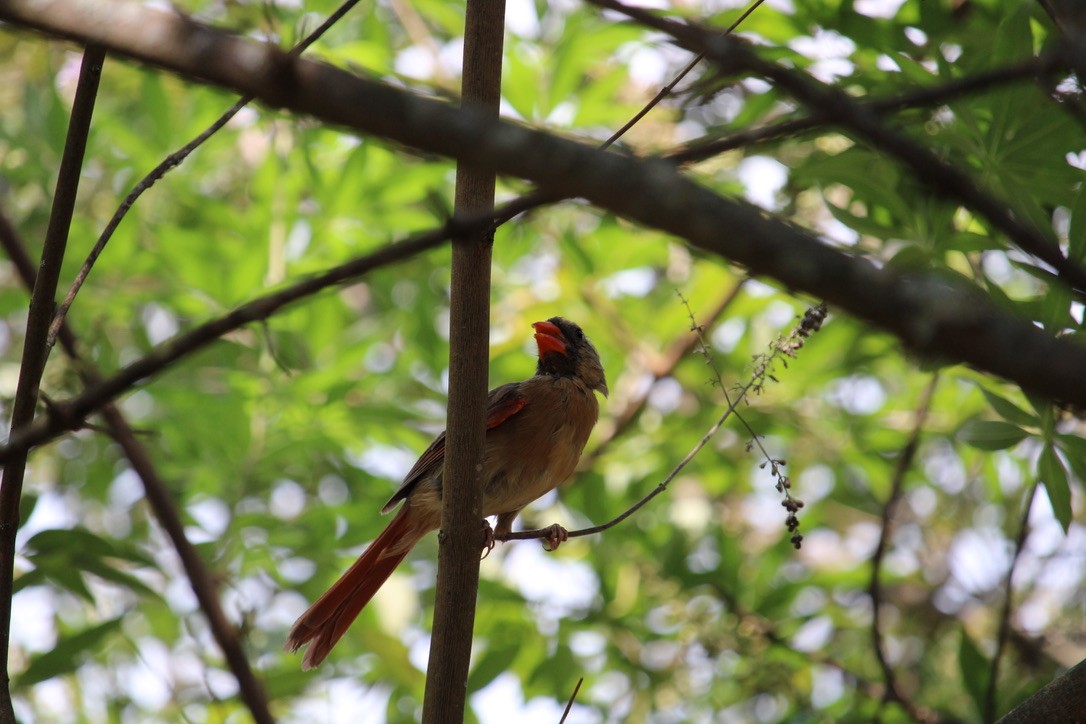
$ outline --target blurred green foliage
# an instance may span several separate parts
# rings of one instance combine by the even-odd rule
[[[1068,411],[971,370],[908,357],[894,340],[836,314],[740,411],[790,476],[806,541],[793,551],[773,477],[735,418],[661,496],[625,523],[544,557],[532,542],[508,543],[483,562],[470,691],[482,721],[511,721],[487,705],[487,691],[511,687],[554,721],[582,676],[572,721],[901,721],[909,712],[884,700],[872,640],[871,562],[900,454],[912,435],[925,387],[936,384],[881,565],[881,638],[901,693],[918,708],[949,720],[976,719],[983,711],[1011,553],[1032,495],[1031,534],[1018,562],[996,710],[1005,712],[1083,656],[1082,485],[1086,462],[1082,423]],[[385,525],[377,511],[443,421],[446,383],[449,252],[443,248],[307,300],[176,365],[122,401],[177,500],[280,715],[289,720],[412,720],[421,706],[436,544],[424,541],[318,672],[302,674],[297,658],[279,653],[288,625]],[[70,315],[93,364],[110,372],[171,336],[278,286],[441,222],[452,201],[453,165],[253,106],[246,110],[138,202],[112,239]],[[494,249],[491,378],[496,384],[532,374],[531,321],[559,314],[580,322],[600,350],[613,392],[589,450],[604,445],[574,483],[525,512],[525,525],[599,523],[621,512],[653,488],[702,436],[726,405],[702,356],[692,353],[666,369],[664,352],[691,333],[684,295],[699,322],[740,282],[738,298],[706,331],[727,390],[750,380],[754,362],[812,303],[668,238],[576,203],[562,203],[501,228]],[[246,715],[169,546],[144,505],[139,482],[107,436],[89,429],[41,449],[32,456],[17,566],[13,663],[20,715],[39,721],[245,721]],[[820,130],[702,161],[690,173],[724,194],[754,193],[776,212],[871,260],[956,276],[1055,334],[1082,335],[1082,304],[983,221],[933,193],[893,161],[837,129]],[[1052,21],[1031,1],[824,2],[762,6],[740,27],[771,55],[861,96],[883,98],[1022,61],[1058,39]],[[887,122],[964,168],[1023,217],[1054,231],[1073,258],[1086,259],[1083,123],[1049,97],[1082,107],[1076,79],[1020,83],[891,116]],[[689,59],[654,35],[572,3],[511,2],[503,96],[509,116],[582,139],[601,139],[620,126]],[[110,58],[106,64],[62,286],[72,277],[121,197],[166,155],[200,132],[234,100],[226,94]],[[44,232],[78,61],[74,48],[6,28],[0,37],[0,205],[36,254]],[[462,4],[444,0],[363,2],[310,51],[313,56],[432,94],[455,95]],[[782,93],[750,79],[722,85],[705,69],[715,93],[682,96],[649,114],[621,143],[646,153],[755,126],[796,112]],[[202,20],[290,45],[335,7],[329,0],[274,4],[190,1],[181,5]],[[27,297],[7,263],[0,261],[0,379],[9,400],[16,376]],[[56,399],[79,391],[78,377],[54,354],[43,388]],[[739,10],[710,15],[691,2],[676,10],[725,28]],[[612,440],[615,421],[642,397],[645,408]],[[503,180],[502,198],[525,190],[517,180]]]

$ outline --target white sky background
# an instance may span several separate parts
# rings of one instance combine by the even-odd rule
[[[535,541],[506,544],[503,553],[484,562],[484,575],[504,577],[554,625],[560,626],[564,612],[587,605],[598,586],[588,565],[544,553]],[[986,588],[1005,575],[1010,555],[992,556],[1003,538],[996,525],[980,521],[977,526],[962,530],[952,543],[949,561],[953,578],[938,604],[950,611],[965,604],[971,592]],[[360,686],[355,679],[345,677],[312,684],[311,693],[284,721],[377,724],[385,721],[388,690]],[[201,685],[205,674],[196,649],[178,656],[149,639],[140,643],[141,658],[120,674],[135,700],[152,707],[169,695],[170,681]],[[555,724],[566,702],[542,697],[526,701],[518,680],[504,674],[471,698],[471,705],[483,724]],[[1061,547],[1070,554],[1086,550],[1086,534],[1080,526],[1065,538],[1042,493],[1034,506],[1030,543],[1020,562],[1021,576],[1050,578],[1045,558]],[[55,640],[55,598],[42,588],[31,588],[13,598],[13,643],[31,653],[49,649]],[[859,524],[841,534],[826,530],[809,532],[802,555],[803,561],[836,561],[844,568],[863,564],[871,554],[878,531]],[[753,156],[743,159],[735,170],[751,202],[771,210],[780,208],[779,192],[786,180],[788,170],[773,158]],[[825,80],[850,73],[850,42],[830,32],[793,42],[793,48],[819,60],[811,71]],[[272,590],[266,581],[249,581],[229,614],[258,603],[271,603],[263,615],[275,622],[290,622],[308,604],[299,596]],[[673,52],[644,46],[631,54],[629,62],[634,82],[644,88],[646,102],[675,66]],[[20,546],[38,531],[72,526],[78,522],[62,495],[46,490],[19,535]],[[448,74],[459,74],[460,42],[434,55],[422,47],[406,50],[396,62],[397,71],[408,77],[429,78],[438,63]],[[873,377],[842,380],[837,390],[841,406],[855,414],[877,414],[886,395]],[[409,453],[384,450],[353,461],[361,467],[391,478],[403,475],[415,459]],[[779,527],[779,495],[768,486],[752,491],[745,504],[749,520]],[[1047,601],[1030,601],[1019,611],[1022,625],[1040,632],[1049,622],[1049,610],[1056,610],[1070,592],[1056,586]],[[522,37],[535,37],[540,29],[532,0],[507,0],[508,31]],[[72,721],[70,699],[58,681],[37,686],[33,700],[60,721]],[[201,526],[190,531],[194,541],[207,540],[225,529],[229,511],[212,503],[190,511]],[[194,610],[194,601],[168,547],[164,547],[164,568],[179,577],[166,590],[166,597],[177,610]],[[605,287],[614,296],[645,294],[648,272],[634,269],[606,281]],[[833,634],[832,624],[817,617],[797,635],[796,648],[809,651],[825,644]],[[273,497],[274,512],[286,521],[300,512],[297,482],[284,481]],[[855,11],[875,17],[892,17],[905,0],[856,0]],[[828,471],[811,470],[800,483],[810,504],[832,486]],[[176,320],[151,308],[144,319],[153,340],[176,333]],[[812,704],[826,706],[843,694],[844,684],[831,672],[818,672],[822,700]],[[921,565],[909,547],[901,543],[887,564],[903,575]],[[950,492],[964,483],[951,464],[928,471],[933,482]],[[123,475],[114,483],[114,503],[139,500],[138,482]],[[909,502],[920,521],[934,513],[930,489],[913,490]],[[415,629],[410,660],[424,669],[430,640]],[[586,724],[604,721],[583,707],[575,706],[569,724]],[[722,326],[713,340],[724,348],[745,331]],[[219,696],[230,696],[234,683],[229,680],[207,683]],[[88,691],[102,673],[90,668],[80,674]],[[410,586],[410,573],[399,572],[388,587]],[[574,0],[554,0],[552,7],[578,7]],[[716,9],[744,4],[737,2],[706,2]],[[666,409],[670,392],[662,388],[658,402]],[[593,688],[587,681],[579,697],[582,702]],[[663,8],[667,2],[643,2],[634,4]],[[791,319],[791,307],[776,310]],[[773,12],[773,1],[758,12]],[[309,575],[301,561],[298,575]]]

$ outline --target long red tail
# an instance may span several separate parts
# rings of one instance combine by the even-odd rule
[[[426,531],[413,525],[405,505],[386,528],[346,572],[296,621],[289,634],[284,649],[293,653],[306,644],[311,643],[301,663],[304,670],[313,669],[323,661],[362,610]]]

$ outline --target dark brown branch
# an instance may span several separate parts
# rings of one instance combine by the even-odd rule
[[[1053,267],[1064,281],[1086,295],[1086,269],[1064,256],[1055,240],[1014,214],[1012,205],[980,187],[971,177],[937,156],[924,146],[884,125],[876,114],[838,89],[819,82],[810,76],[762,58],[742,42],[696,25],[679,23],[613,0],[587,0],[590,4],[622,13],[642,25],[667,33],[680,45],[695,53],[702,53],[726,72],[745,70],[771,81],[804,103],[815,117],[825,119],[862,138],[880,150],[894,157],[934,191],[949,195],[987,220],[1021,249]]]
[[[122,449],[143,484],[148,505],[177,552],[200,607],[207,619],[211,633],[222,651],[227,665],[237,680],[240,693],[254,721],[263,724],[273,721],[263,686],[252,671],[236,629],[230,624],[221,607],[214,578],[195,548],[186,537],[183,522],[167,486],[158,473],[149,454],[116,405],[106,404],[101,411],[110,435]],[[21,240],[5,215],[0,214],[0,243],[26,286],[33,289],[36,270]],[[76,363],[75,368],[87,387],[102,383],[102,375],[80,354],[78,341],[68,324],[62,323],[58,331],[58,338],[65,353]]]
[[[1086,660],[1079,663],[1052,681],[1031,697],[999,720],[998,724],[1034,724],[1038,722],[1073,722],[1086,721]]]
[[[451,274],[450,316],[449,389],[438,562],[433,624],[422,719],[425,724],[464,721],[480,567],[480,522],[482,518],[489,349],[491,268],[493,230],[485,226],[454,238]],[[497,119],[500,100],[504,33],[505,0],[467,0],[463,57],[462,95],[464,104],[473,106],[482,117]],[[458,160],[456,173],[455,212],[460,216],[493,214],[496,179],[493,169]]]
[[[939,106],[970,95],[1013,83],[1048,78],[1066,65],[1062,53],[1047,53],[1021,63],[987,71],[891,97],[859,102],[872,113],[881,116],[910,109]],[[699,139],[667,153],[664,157],[681,165],[702,161],[725,152],[752,145],[792,137],[827,125],[827,119],[821,116],[803,116],[779,121],[762,127],[740,131],[722,138]]]
[[[576,699],[578,693],[585,678],[580,677],[577,682],[563,712],[561,719],[559,720],[559,724],[564,724],[566,721]]]
[[[937,373],[931,379],[924,390],[916,410],[913,426],[908,439],[897,459],[892,476],[889,495],[882,508],[880,536],[871,560],[871,576],[868,589],[872,604],[871,633],[874,651],[881,670],[886,689],[883,699],[898,703],[914,720],[922,720],[927,717],[901,691],[895,672],[888,659],[885,651],[881,612],[882,602],[882,589],[880,579],[882,563],[888,549],[893,527],[894,515],[903,492],[905,476],[912,466],[939,378]]]
[[[55,297],[69,233],[89,130],[105,56],[105,48],[90,46],[85,49],[63,152],[37,279],[32,292],[20,369],[11,421],[12,435],[24,429],[32,422],[37,404],[41,379],[49,353],[46,341],[55,303]],[[28,451],[22,450],[5,462],[0,490],[0,655],[3,668],[0,677],[0,723],[14,724],[15,718],[10,691],[9,653],[16,536],[20,525],[19,509]]]
[[[970,364],[1055,399],[1086,406],[1086,385],[1082,384],[1081,369],[1086,368],[1086,348],[1068,339],[1058,339],[998,309],[979,292],[952,281],[918,273],[904,274],[847,254],[744,203],[722,198],[682,176],[672,164],[599,151],[552,135],[493,120],[470,109],[461,110],[303,59],[291,59],[273,47],[236,38],[155,10],[118,3],[107,19],[101,19],[98,0],[0,0],[0,17],[63,35],[91,36],[109,43],[114,50],[233,88],[333,123],[535,181],[548,193],[582,197],[617,214],[666,231],[746,267],[752,275],[772,277],[785,286],[838,306],[856,317],[896,335],[917,354]],[[67,428],[62,424],[20,442],[40,442]],[[0,451],[0,459],[11,452],[11,443]]]
[[[1027,494],[1016,537],[1014,549],[1004,583],[1004,598],[1000,613],[996,642],[996,648],[992,658],[984,702],[984,721],[991,722],[996,720],[998,682],[1001,662],[1011,631],[1011,616],[1013,608],[1013,576],[1029,535],[1029,519],[1040,483],[1035,482]]]
[[[170,154],[140,181],[136,185],[123,200],[103,230],[77,274],[63,300],[58,307],[49,334],[48,344],[50,348],[54,345],[61,326],[77,294],[89,275],[92,268],[129,210],[142,194],[149,189],[168,172],[179,165],[193,152],[228,123],[237,113],[254,100],[255,96],[248,94],[237,101],[207,128],[178,150]],[[347,0],[316,29],[291,50],[291,56],[298,56],[318,39],[360,1]]]

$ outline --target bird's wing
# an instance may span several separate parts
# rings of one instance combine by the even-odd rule
[[[417,483],[433,470],[442,465],[444,460],[446,435],[443,430],[423,453],[406,476],[402,484],[382,509],[382,513],[387,513],[410,494]],[[509,383],[491,390],[488,395],[486,430],[498,427],[523,409],[528,401],[521,389],[521,383]]]

